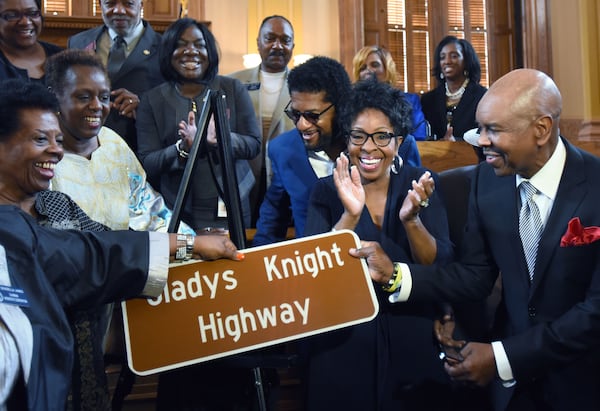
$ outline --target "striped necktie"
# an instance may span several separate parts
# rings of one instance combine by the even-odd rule
[[[542,230],[542,222],[540,212],[536,203],[534,202],[533,197],[538,191],[529,181],[524,181],[520,183],[521,207],[519,218],[519,231],[523,247],[528,268],[530,281],[533,280],[535,266],[538,246]]]

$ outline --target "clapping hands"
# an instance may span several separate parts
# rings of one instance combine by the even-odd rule
[[[429,198],[435,190],[435,183],[429,171],[425,171],[418,181],[412,181],[412,189],[409,190],[400,210],[399,214],[400,220],[404,223],[414,220],[417,218],[422,208],[428,207],[429,203]]]
[[[333,171],[333,179],[340,199],[344,208],[344,212],[336,228],[339,229],[343,228],[352,229],[356,226],[365,205],[365,192],[361,182],[361,178],[358,169],[354,165],[349,168],[349,158],[342,152],[336,161],[336,165]]]

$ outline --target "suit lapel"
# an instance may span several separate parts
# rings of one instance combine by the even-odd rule
[[[493,175],[491,181],[483,181],[488,185],[493,186],[493,190],[486,190],[486,194],[481,196],[479,207],[482,211],[486,225],[490,225],[489,232],[498,233],[493,241],[501,248],[506,251],[499,254],[513,256],[513,260],[497,263],[509,272],[502,274],[516,282],[525,289],[529,289],[529,276],[518,226],[519,219],[518,200],[518,192],[514,176],[497,177]]]
[[[253,90],[248,90],[248,93],[251,99],[256,115],[257,121],[260,127],[262,134],[261,108],[260,110],[260,88]],[[250,84],[260,84],[260,77],[259,73],[260,69],[260,64],[256,69],[252,71],[252,75],[248,78],[241,81],[246,84],[247,87],[249,83]]]
[[[94,28],[82,35],[78,38],[74,36],[73,41],[68,44],[68,48],[74,48],[87,50],[91,51],[96,52],[97,45],[104,30],[104,26],[101,26]]]
[[[585,184],[582,184],[585,180],[583,160],[580,154],[567,142],[563,138],[567,151],[565,166],[551,212],[542,235],[539,243],[533,282],[532,289],[532,293],[542,279],[550,261],[560,245],[561,236],[565,233],[569,221],[575,214],[575,212],[586,194]]]
[[[135,47],[131,52],[116,75],[113,81],[114,82],[136,66],[143,64],[142,62],[152,57],[158,51],[154,43],[154,36],[151,35],[152,29],[148,24],[144,22],[144,31]]]

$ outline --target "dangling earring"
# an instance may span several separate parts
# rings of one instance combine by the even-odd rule
[[[467,70],[464,70],[463,73],[465,77],[468,77],[469,73]]]
[[[397,175],[399,172],[400,167],[401,169],[402,164],[402,160],[399,155],[396,155],[393,160],[392,164],[390,168],[392,173]]]
[[[440,72],[439,76],[442,81],[444,78],[444,74]]]

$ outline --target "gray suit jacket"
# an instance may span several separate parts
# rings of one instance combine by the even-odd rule
[[[158,51],[161,41],[161,36],[153,30],[148,22],[143,21],[145,29],[138,43],[129,55],[121,68],[111,80],[112,89],[124,88],[140,96],[145,92],[165,81],[160,72],[158,57]],[[137,138],[135,124],[135,120],[122,116],[115,110],[111,110],[105,125],[114,130],[126,141],[133,151],[137,153]],[[106,26],[99,26],[71,36],[68,41],[68,47],[73,48],[90,50],[96,52],[101,35],[107,30]]]
[[[287,68],[286,71],[286,82],[280,92],[267,135],[263,135],[261,154],[250,162],[255,178],[259,179],[261,168],[264,161],[267,172],[267,186],[271,178],[271,169],[270,162],[266,153],[266,147],[270,140],[285,132],[294,128],[294,123],[285,115],[284,110],[290,99],[289,91],[287,85]],[[239,80],[246,86],[251,99],[257,119],[257,124],[261,125],[260,90],[260,66],[243,70],[229,74],[228,76]]]

